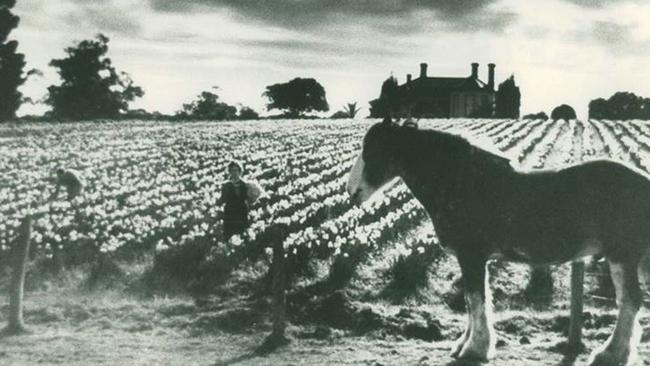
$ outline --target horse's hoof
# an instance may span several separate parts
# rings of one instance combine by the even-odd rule
[[[451,353],[451,357],[455,358],[459,358],[458,357],[466,342],[467,341],[460,341],[456,343]]]
[[[468,347],[465,347],[454,357],[460,360],[475,362],[486,363],[489,361],[488,353],[479,350],[475,350]]]
[[[465,333],[458,338],[454,344],[451,354],[452,357],[457,358],[467,342],[468,342],[469,336],[469,332],[465,330]]]
[[[634,365],[634,357],[631,357],[626,353],[621,354],[605,350],[604,351],[598,352],[591,355],[589,359],[589,366],[629,366]]]

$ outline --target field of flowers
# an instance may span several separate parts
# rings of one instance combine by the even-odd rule
[[[180,124],[140,121],[55,124],[12,124],[0,126],[0,221],[0,258],[6,252],[22,217],[30,213],[36,218],[33,239],[36,252],[48,256],[58,252],[77,261],[86,260],[78,253],[111,254],[132,250],[159,251],[197,239],[209,239],[224,250],[233,252],[244,246],[265,245],[266,233],[275,225],[282,224],[284,246],[288,255],[302,248],[323,247],[331,254],[346,255],[347,247],[372,246],[378,238],[416,225],[427,216],[402,183],[396,182],[386,192],[384,198],[357,208],[350,204],[345,192],[346,174],[354,162],[365,131],[375,120],[311,121],[270,121]],[[526,169],[558,167],[600,157],[606,157],[622,161],[647,172],[650,167],[650,124],[642,121],[532,121],[454,119],[420,121],[420,128],[433,128],[464,136],[474,143],[509,157]],[[227,163],[232,157],[244,161],[247,178],[256,180],[270,193],[270,198],[253,206],[251,212],[252,225],[245,234],[226,243],[221,240],[220,223],[221,207],[217,205]],[[80,171],[86,183],[86,195],[71,202],[45,200],[53,190],[52,179],[56,168],[62,166]],[[433,243],[436,237],[430,232],[424,243]],[[421,251],[425,249],[406,245],[410,251]]]
[[[199,296],[190,301],[181,297],[148,300],[126,298],[123,293],[103,295],[95,291],[83,298],[74,290],[55,296],[47,285],[27,295],[26,321],[42,335],[4,339],[2,356],[12,363],[58,359],[63,363],[85,365],[96,361],[117,365],[150,358],[154,364],[227,364],[239,359],[245,364],[405,364],[438,364],[462,331],[462,306],[456,303],[458,269],[455,262],[437,249],[435,230],[417,201],[398,179],[387,187],[383,195],[358,207],[351,205],[345,191],[346,177],[359,151],[363,134],[376,120],[277,121],[173,123],[143,121],[0,125],[0,274],[0,283],[7,283],[9,250],[21,220],[28,214],[34,217],[32,257],[48,265],[60,262],[66,267],[102,263],[105,258],[125,267],[144,258],[148,268],[140,278],[158,278],[157,286],[172,288],[171,277],[182,283],[231,279],[221,287],[186,287]],[[436,129],[463,136],[475,144],[509,158],[523,170],[557,168],[596,158],[612,158],[650,174],[650,123],[643,121],[537,121],[455,119],[419,121],[420,129]],[[496,326],[502,341],[498,365],[557,364],[562,356],[553,349],[566,337],[568,286],[568,267],[555,267],[556,290],[551,307],[539,317],[524,313],[530,304],[519,295],[528,281],[526,267],[491,266],[495,303],[502,315]],[[250,230],[226,242],[222,239],[219,198],[227,163],[232,157],[244,161],[247,178],[257,180],[270,195],[252,206]],[[259,345],[270,329],[269,264],[273,243],[282,243],[293,286],[286,294],[292,347],[264,358],[247,358],[251,347]],[[60,166],[80,171],[86,183],[86,195],[70,203],[63,195],[53,202],[46,202],[53,189],[54,170]],[[607,307],[588,302],[585,341],[589,349],[603,342],[616,319]],[[646,329],[641,354],[648,359],[650,334]],[[344,286],[318,286],[334,278],[344,278]],[[650,330],[650,317],[641,321]],[[201,298],[206,293],[218,294],[213,298]],[[32,265],[30,273],[43,269]],[[88,267],[78,266],[86,275]]]

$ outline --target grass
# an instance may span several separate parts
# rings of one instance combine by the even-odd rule
[[[433,365],[454,365],[448,354],[452,343],[462,332],[467,316],[459,309],[451,310],[448,299],[460,290],[453,285],[460,276],[455,259],[445,254],[402,256],[397,247],[401,237],[377,249],[349,257],[350,262],[333,268],[331,259],[322,260],[312,259],[310,274],[293,278],[288,296],[290,322],[287,333],[292,342],[264,356],[255,352],[271,330],[267,262],[245,263],[233,271],[228,278],[201,296],[177,289],[151,288],[152,257],[129,263],[100,263],[68,269],[57,277],[49,276],[34,265],[30,269],[25,308],[25,320],[31,334],[0,338],[0,365],[64,364],[68,365],[129,364],[261,365],[314,364],[390,365],[395,364]],[[496,364],[510,366],[526,364],[545,365],[562,365],[561,343],[565,340],[568,323],[568,266],[554,267],[555,287],[554,302],[544,307],[533,309],[524,297],[530,271],[526,266],[502,263],[490,264],[496,309],[496,325],[499,341]],[[588,351],[604,341],[615,323],[615,309],[588,301],[584,334]],[[650,362],[650,319],[643,317],[646,332],[640,354]],[[586,362],[587,353],[581,353],[575,361],[576,366]],[[0,309],[0,323],[6,322],[7,305]],[[587,288],[596,288],[596,280],[588,277]]]

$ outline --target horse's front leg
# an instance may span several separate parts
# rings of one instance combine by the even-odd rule
[[[589,364],[593,366],[603,366],[608,365],[624,366],[634,364],[637,356],[637,349],[641,336],[641,330],[638,320],[639,310],[642,304],[642,293],[640,287],[637,269],[638,260],[633,260],[626,262],[614,262],[610,260],[610,272],[615,286],[617,302],[619,313],[614,331],[605,344],[594,352],[590,357]]]
[[[451,356],[454,357],[459,357],[459,355],[469,338],[471,332],[472,326],[473,316],[472,318],[471,313],[468,308],[468,317],[466,327],[464,332],[457,340],[453,346]]]
[[[489,286],[488,283],[488,275],[486,268],[487,258],[475,253],[461,253],[458,253],[458,260],[461,268],[465,290],[465,296],[466,306],[469,313],[469,324],[465,333],[459,341],[457,352],[451,355],[459,358],[485,361],[493,356],[495,349],[496,337],[492,322],[492,306]]]

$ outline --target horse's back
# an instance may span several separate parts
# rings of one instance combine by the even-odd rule
[[[650,199],[650,180],[644,173],[622,163],[610,160],[594,160],[564,168],[559,170],[535,171],[520,173],[521,180],[527,188],[535,188],[560,192],[571,189],[582,192],[595,190],[595,193],[605,193],[609,196],[624,192],[632,192],[641,193],[647,190]]]
[[[638,252],[638,248],[650,242],[650,180],[640,173],[622,164],[607,160],[597,160],[555,171],[546,171],[535,173],[520,173],[513,187],[513,194],[510,208],[513,220],[507,241],[515,245],[525,242],[530,243],[525,246],[531,249],[531,258],[536,257],[542,261],[550,261],[554,257],[560,260],[567,260],[583,252],[601,251],[610,252],[621,246],[630,249],[630,253]],[[595,243],[602,243],[602,248],[591,248]]]

